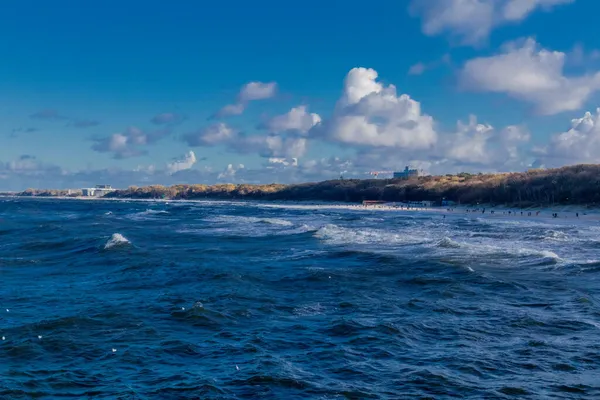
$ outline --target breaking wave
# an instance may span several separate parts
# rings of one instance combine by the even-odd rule
[[[105,250],[117,247],[131,244],[131,243],[126,237],[119,233],[113,233],[111,237],[106,243],[104,247]]]
[[[127,215],[126,218],[136,221],[142,221],[150,219],[153,219],[159,216],[171,214],[167,211],[163,210],[147,209],[147,210],[130,214]]]
[[[493,255],[505,257],[507,256],[520,257],[538,257],[547,260],[552,260],[557,262],[562,260],[557,254],[549,250],[538,250],[515,246],[511,247],[505,247],[494,245],[475,243],[469,243],[456,241],[448,237],[445,237],[437,243],[437,247],[444,249],[464,250],[467,253],[475,255],[485,255],[489,256]]]
[[[208,222],[225,223],[230,223],[234,224],[238,223],[245,224],[249,223],[252,224],[266,224],[282,226],[292,226],[293,222],[285,219],[264,217],[264,218],[242,216],[224,215],[210,218],[207,219]]]
[[[428,242],[428,239],[422,236],[418,236],[408,233],[396,233],[391,231],[371,229],[347,228],[332,224],[329,224],[322,227],[315,232],[316,237],[330,244],[416,244]]]

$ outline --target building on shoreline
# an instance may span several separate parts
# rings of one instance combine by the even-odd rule
[[[412,177],[417,177],[420,175],[418,170],[416,169],[410,169],[407,165],[404,170],[405,171],[395,172],[393,174],[393,178],[400,179],[408,179]]]
[[[93,188],[81,188],[82,196],[87,197],[101,197],[108,193],[112,192],[116,190],[109,185],[104,184],[102,185],[97,185]]]

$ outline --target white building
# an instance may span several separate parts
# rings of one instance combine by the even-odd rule
[[[97,185],[93,188],[82,188],[82,196],[87,197],[101,197],[108,193],[109,193],[116,190],[111,187],[111,185]]]

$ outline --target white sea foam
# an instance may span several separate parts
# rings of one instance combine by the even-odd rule
[[[308,304],[297,307],[293,310],[294,314],[301,317],[306,317],[320,315],[325,313],[326,309],[324,306],[319,303],[312,304]]]
[[[104,247],[104,249],[110,249],[114,247],[126,245],[130,244],[130,241],[120,233],[114,233],[111,237],[106,243]]]
[[[240,216],[226,215],[222,215],[206,219],[209,222],[225,223],[229,223],[236,224],[236,223],[245,224],[251,223],[252,224],[266,224],[284,226],[292,226],[293,222],[285,219],[264,217],[263,218],[255,217]]]
[[[315,232],[315,237],[321,239],[330,244],[415,244],[424,243],[428,241],[425,237],[407,233],[396,233],[391,231],[372,229],[349,228],[341,227],[333,224],[329,224],[322,227]]]
[[[291,229],[283,230],[276,233],[279,235],[289,235],[300,234],[308,232],[312,232],[317,231],[317,228],[310,225],[304,224],[302,225]]]
[[[546,231],[543,237],[545,240],[556,241],[568,241],[569,237],[565,232],[553,230]]]
[[[482,243],[471,243],[456,241],[448,237],[445,237],[438,242],[437,246],[448,251],[455,250],[460,250],[465,253],[477,256],[481,255],[485,256],[496,255],[503,255],[521,257],[538,257],[544,259],[550,259],[556,261],[561,261],[561,258],[555,253],[549,250],[539,249],[541,250],[520,247],[516,244],[513,246],[505,247],[497,245],[493,245]]]
[[[126,217],[132,220],[136,221],[140,221],[157,218],[156,217],[156,216],[163,215],[168,215],[169,213],[168,211],[151,209],[147,209],[147,210],[131,214],[128,214]]]

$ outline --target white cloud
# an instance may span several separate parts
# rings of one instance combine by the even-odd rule
[[[169,129],[165,129],[151,132],[145,132],[138,128],[133,126],[120,133],[116,133],[106,137],[94,138],[95,143],[92,145],[92,149],[98,152],[103,152],[113,153],[114,158],[119,159],[139,156],[147,153],[141,147],[153,144],[170,133]]]
[[[195,164],[196,164],[197,160],[195,153],[192,151],[190,151],[184,155],[184,157],[173,161],[173,162],[167,164],[166,169],[169,174],[173,174],[177,172],[189,169]]]
[[[422,114],[419,102],[411,99],[408,95],[404,94],[397,96],[395,85],[385,86],[377,81],[378,74],[375,70],[364,68],[353,68],[348,74],[345,80],[343,93],[337,104],[333,117],[316,127],[314,133],[343,144],[370,147],[392,147],[406,150],[425,149],[431,147],[437,140],[433,119],[429,115]]]
[[[537,150],[538,154],[545,163],[551,166],[557,166],[576,163],[600,163],[600,107],[594,113],[588,112],[581,118],[573,119],[569,130],[554,135],[547,146]]]
[[[446,145],[439,151],[443,157],[459,165],[473,165],[495,169],[512,168],[521,161],[522,146],[530,140],[530,133],[522,126],[508,126],[498,131],[492,125],[478,123],[476,117],[472,115],[469,119],[469,124],[458,121],[456,132],[447,136]]]
[[[226,116],[240,115],[245,111],[246,105],[245,103],[237,103],[233,104],[227,105],[222,108],[215,114],[215,118],[228,117]]]
[[[234,178],[238,172],[246,168],[245,167],[242,163],[236,166],[232,164],[228,164],[228,165],[225,170],[218,174],[217,179],[221,180]]]
[[[501,14],[504,20],[509,21],[520,21],[524,19],[538,8],[540,8],[546,11],[550,10],[554,6],[566,4],[574,2],[576,0],[507,0],[501,10]]]
[[[270,82],[266,83],[260,82],[249,82],[242,87],[238,96],[238,101],[241,103],[246,103],[252,101],[266,99],[273,97],[276,94],[277,86],[276,82]]]
[[[303,137],[296,137],[295,135],[279,134],[257,135],[245,135],[223,123],[217,123],[197,132],[193,132],[183,137],[184,141],[190,146],[194,147],[201,146],[211,146],[222,145],[226,146],[228,150],[243,154],[256,153],[262,157],[271,158],[273,157],[296,158],[302,157],[305,153],[307,148],[307,139]]]
[[[457,124],[457,131],[455,135],[451,136],[450,145],[447,151],[447,156],[452,159],[463,163],[480,164],[484,164],[490,161],[490,156],[488,147],[488,142],[492,137],[494,133],[493,126],[486,124],[478,124],[475,116],[471,116],[468,124],[464,124],[460,120]]]
[[[277,133],[288,131],[296,131],[303,134],[309,131],[314,126],[321,122],[321,117],[315,113],[309,113],[306,106],[300,106],[293,108],[288,112],[282,115],[276,116],[269,120],[261,127]]]
[[[409,10],[412,15],[422,17],[422,29],[425,34],[431,36],[447,33],[456,38],[463,44],[470,45],[476,45],[486,40],[492,30],[496,27],[510,23],[516,23],[522,21],[537,9],[549,10],[558,5],[571,3],[575,0],[412,0]]]
[[[285,158],[269,158],[268,160],[268,164],[271,165],[295,166],[298,166],[298,159],[296,158],[287,159]]]
[[[214,146],[224,144],[229,144],[237,138],[240,132],[223,123],[216,123],[196,132],[189,133],[182,138],[186,141],[189,146]]]
[[[305,155],[307,148],[307,140],[304,138],[298,138],[292,137],[282,138],[281,136],[267,137],[267,147],[270,151],[269,157],[301,158]]]
[[[219,118],[236,115],[240,115],[245,111],[247,104],[252,101],[268,99],[274,97],[277,91],[277,82],[271,82],[265,83],[261,82],[256,81],[245,84],[238,94],[236,103],[227,105],[220,109],[212,118]]]
[[[590,75],[571,77],[566,76],[563,71],[565,60],[565,53],[541,49],[533,38],[528,38],[520,47],[514,43],[505,46],[503,53],[494,56],[477,58],[467,61],[460,74],[460,80],[463,86],[473,90],[503,93],[515,98],[531,103],[538,113],[548,115],[580,109],[592,93],[600,89],[600,72]]]
[[[307,139],[301,137],[274,135],[253,135],[244,137],[232,144],[233,149],[241,153],[258,153],[261,157],[270,158],[298,158],[303,157],[307,149]]]

